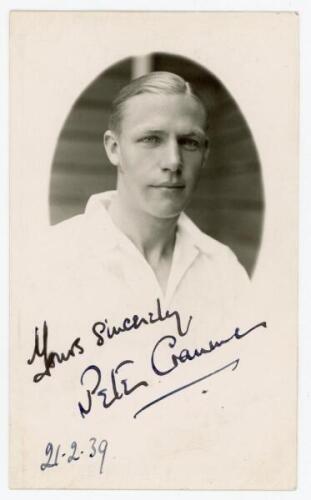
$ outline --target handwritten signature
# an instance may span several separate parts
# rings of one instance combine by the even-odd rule
[[[107,409],[125,396],[129,395],[140,387],[147,387],[149,383],[145,380],[141,380],[129,388],[127,379],[118,380],[116,376],[120,368],[130,364],[134,364],[134,360],[124,360],[116,368],[111,370],[110,375],[110,379],[104,388],[100,388],[102,376],[100,368],[95,365],[91,365],[86,368],[82,374],[80,381],[81,385],[87,385],[85,378],[86,374],[95,374],[95,384],[93,375],[89,379],[92,383],[87,389],[87,405],[83,405],[80,401],[78,404],[81,415],[83,419],[92,409],[93,396],[101,398],[103,408]],[[262,322],[253,326],[244,332],[237,328],[231,336],[217,341],[210,341],[208,347],[198,347],[191,350],[183,348],[178,354],[173,353],[169,357],[169,367],[160,369],[156,360],[159,349],[165,346],[171,349],[175,347],[177,342],[177,338],[171,335],[162,337],[156,344],[151,355],[151,367],[154,373],[158,376],[165,376],[186,362],[191,362],[196,358],[212,353],[215,349],[219,348],[235,339],[240,340],[261,327],[267,328],[266,322]],[[133,417],[136,418],[139,414],[155,404],[180,391],[186,389],[203,380],[219,373],[229,368],[233,371],[237,368],[240,360],[238,358],[199,378],[173,390],[151,401],[138,410]],[[109,387],[111,396],[108,400]],[[123,387],[120,391],[120,383]],[[124,378],[124,371],[122,375]]]
[[[209,354],[234,340],[239,341],[260,328],[267,328],[267,323],[263,321],[242,332],[239,327],[235,328],[233,334],[218,341],[210,340],[207,345],[193,348],[184,348],[178,351],[178,339],[185,336],[189,333],[192,317],[191,315],[183,326],[178,310],[162,310],[160,300],[156,299],[156,312],[149,312],[144,316],[133,315],[125,318],[120,326],[110,325],[107,319],[103,321],[94,323],[92,327],[92,332],[95,336],[97,346],[103,346],[106,340],[111,339],[115,336],[133,330],[137,330],[143,325],[149,325],[159,322],[164,322],[171,318],[175,319],[177,335],[164,335],[156,343],[151,353],[150,361],[151,369],[156,376],[163,377],[177,369],[185,363],[189,363],[202,356]],[[93,406],[93,398],[100,398],[103,409],[108,409],[118,401],[129,396],[135,391],[149,385],[147,380],[134,380],[131,376],[130,367],[136,364],[134,359],[124,359],[119,362],[117,366],[108,371],[108,376],[103,377],[101,369],[96,364],[91,364],[84,369],[80,378],[80,383],[86,390],[87,403],[78,402],[79,413],[82,418],[89,414]],[[57,365],[68,361],[78,355],[84,354],[85,350],[81,344],[81,340],[78,336],[65,352],[48,351],[48,326],[45,320],[43,326],[43,337],[41,343],[39,327],[35,327],[35,344],[31,358],[26,361],[29,365],[33,364],[37,358],[42,358],[45,368],[34,375],[33,380],[36,384],[47,376],[51,376],[51,369]],[[236,370],[240,360],[237,358],[217,369],[179,387],[147,403],[136,412],[133,417],[135,418],[148,408],[174,394],[227,369]],[[104,378],[105,383],[101,384]]]

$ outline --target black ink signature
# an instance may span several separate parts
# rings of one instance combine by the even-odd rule
[[[180,314],[177,310],[169,311],[170,310],[162,311],[161,303],[159,299],[156,300],[157,308],[156,312],[148,312],[145,318],[134,313],[131,317],[126,317],[123,321],[121,326],[110,326],[107,319],[94,323],[92,329],[93,334],[97,337],[97,345],[100,346],[104,345],[105,340],[104,333],[108,339],[112,339],[115,336],[121,333],[128,332],[132,330],[138,330],[143,325],[147,325],[154,324],[158,322],[163,322],[171,318],[175,318],[177,330],[179,336],[185,336],[188,332],[193,317],[190,315],[185,329],[182,327]]]
[[[83,372],[80,379],[81,385],[85,385],[85,378],[87,374],[92,374],[92,380],[91,389],[87,389],[87,405],[83,406],[81,402],[78,403],[80,414],[85,419],[85,415],[89,414],[92,408],[92,396],[97,396],[102,398],[102,404],[103,408],[107,409],[113,405],[116,401],[121,399],[125,396],[129,395],[140,387],[145,386],[149,386],[147,382],[143,380],[135,384],[130,386],[126,377],[121,380],[117,377],[121,368],[126,365],[134,364],[134,360],[124,360],[117,365],[117,367],[111,370],[109,383],[110,387],[99,388],[102,377],[101,370],[95,365],[88,366]],[[95,384],[93,378],[95,375]],[[109,396],[109,391],[112,395]]]
[[[260,327],[266,328],[267,326],[266,322],[261,322],[242,333],[240,332],[240,328],[236,328],[234,332],[230,337],[217,341],[210,341],[208,347],[208,348],[201,347],[190,350],[185,348],[180,351],[179,354],[171,354],[170,359],[169,367],[161,370],[155,360],[158,349],[163,343],[167,343],[168,347],[171,349],[175,347],[177,342],[177,338],[171,335],[167,335],[161,338],[156,344],[152,352],[151,359],[151,365],[154,372],[160,376],[166,375],[176,369],[181,364],[192,360],[205,354],[209,354],[218,348],[228,343],[234,339],[240,340]]]
[[[35,360],[38,356],[38,358],[42,357],[44,361],[45,370],[34,375],[33,380],[36,383],[40,382],[45,376],[51,376],[51,368],[55,368],[56,362],[60,364],[69,360],[69,358],[73,357],[77,354],[83,354],[84,350],[80,343],[80,337],[76,338],[72,343],[66,354],[54,352],[55,351],[48,352],[48,327],[46,321],[44,321],[43,328],[43,345],[41,349],[40,348],[39,328],[37,326],[35,329],[35,344],[33,353],[31,358],[27,360],[27,364],[31,365]]]
[[[120,362],[117,366],[110,371],[110,377],[108,381],[108,387],[100,388],[102,377],[102,371],[95,365],[89,365],[83,372],[80,379],[81,385],[85,385],[85,376],[91,377],[87,391],[87,402],[84,406],[80,401],[78,404],[80,414],[83,418],[90,413],[93,403],[93,395],[102,398],[102,404],[103,408],[108,409],[117,401],[129,395],[140,387],[146,387],[150,384],[144,379],[130,386],[126,378],[118,379],[118,373],[121,368],[126,365],[134,364],[134,360],[125,360]],[[209,341],[208,347],[194,348],[190,350],[184,348],[177,354],[174,353],[170,355],[170,363],[168,367],[164,369],[159,367],[156,361],[156,355],[160,346],[167,345],[171,349],[175,347],[177,342],[177,337],[170,335],[163,336],[156,344],[152,352],[151,359],[151,366],[155,374],[159,376],[164,376],[168,374],[184,363],[190,361],[205,354],[210,354],[216,349],[228,343],[234,339],[240,340],[261,327],[267,328],[266,322],[262,322],[255,325],[243,332],[239,328],[235,328],[234,333],[229,337],[215,341]],[[145,405],[135,413],[134,418],[141,412],[160,401],[172,395],[197,383],[230,367],[235,370],[239,363],[239,358],[208,374],[169,392]],[[189,328],[191,318],[188,324]]]
[[[141,413],[150,407],[159,402],[183,390],[188,388],[193,385],[202,381],[227,369],[231,367],[233,372],[238,366],[240,360],[237,359],[233,361],[201,377],[167,393],[148,403],[142,407],[134,414],[133,418],[135,418]]]

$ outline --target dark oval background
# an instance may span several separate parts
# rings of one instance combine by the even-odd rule
[[[186,212],[202,230],[230,247],[251,276],[254,270],[261,241],[264,209],[263,188],[260,163],[255,144],[250,129],[237,104],[226,88],[210,71],[186,58],[166,53],[153,53],[148,56],[150,71],[170,71],[178,74],[193,84],[205,103],[209,114],[209,124],[210,152],[207,163],[193,199]],[[50,211],[50,223],[55,224],[83,212],[88,199],[92,194],[108,190],[114,189],[116,184],[116,170],[110,164],[103,149],[102,142],[103,133],[107,128],[111,102],[120,89],[133,77],[134,58],[128,58],[112,66],[99,75],[81,94],[72,107],[59,135],[51,170],[49,201]]]

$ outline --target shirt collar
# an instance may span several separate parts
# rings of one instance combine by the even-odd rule
[[[96,232],[101,239],[101,252],[106,250],[109,251],[124,242],[125,236],[113,222],[108,212],[108,208],[113,198],[116,194],[116,191],[106,191],[106,192],[93,195],[89,199],[85,210],[87,226],[91,229],[96,229]],[[200,251],[210,256],[214,254],[216,241],[201,231],[191,220],[185,213],[181,213],[177,223],[177,239],[179,244],[195,247]]]

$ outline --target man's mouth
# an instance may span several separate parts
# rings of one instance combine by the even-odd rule
[[[181,189],[185,188],[185,184],[181,183],[174,183],[168,182],[165,182],[157,184],[151,186],[151,187],[156,188],[177,189]]]

